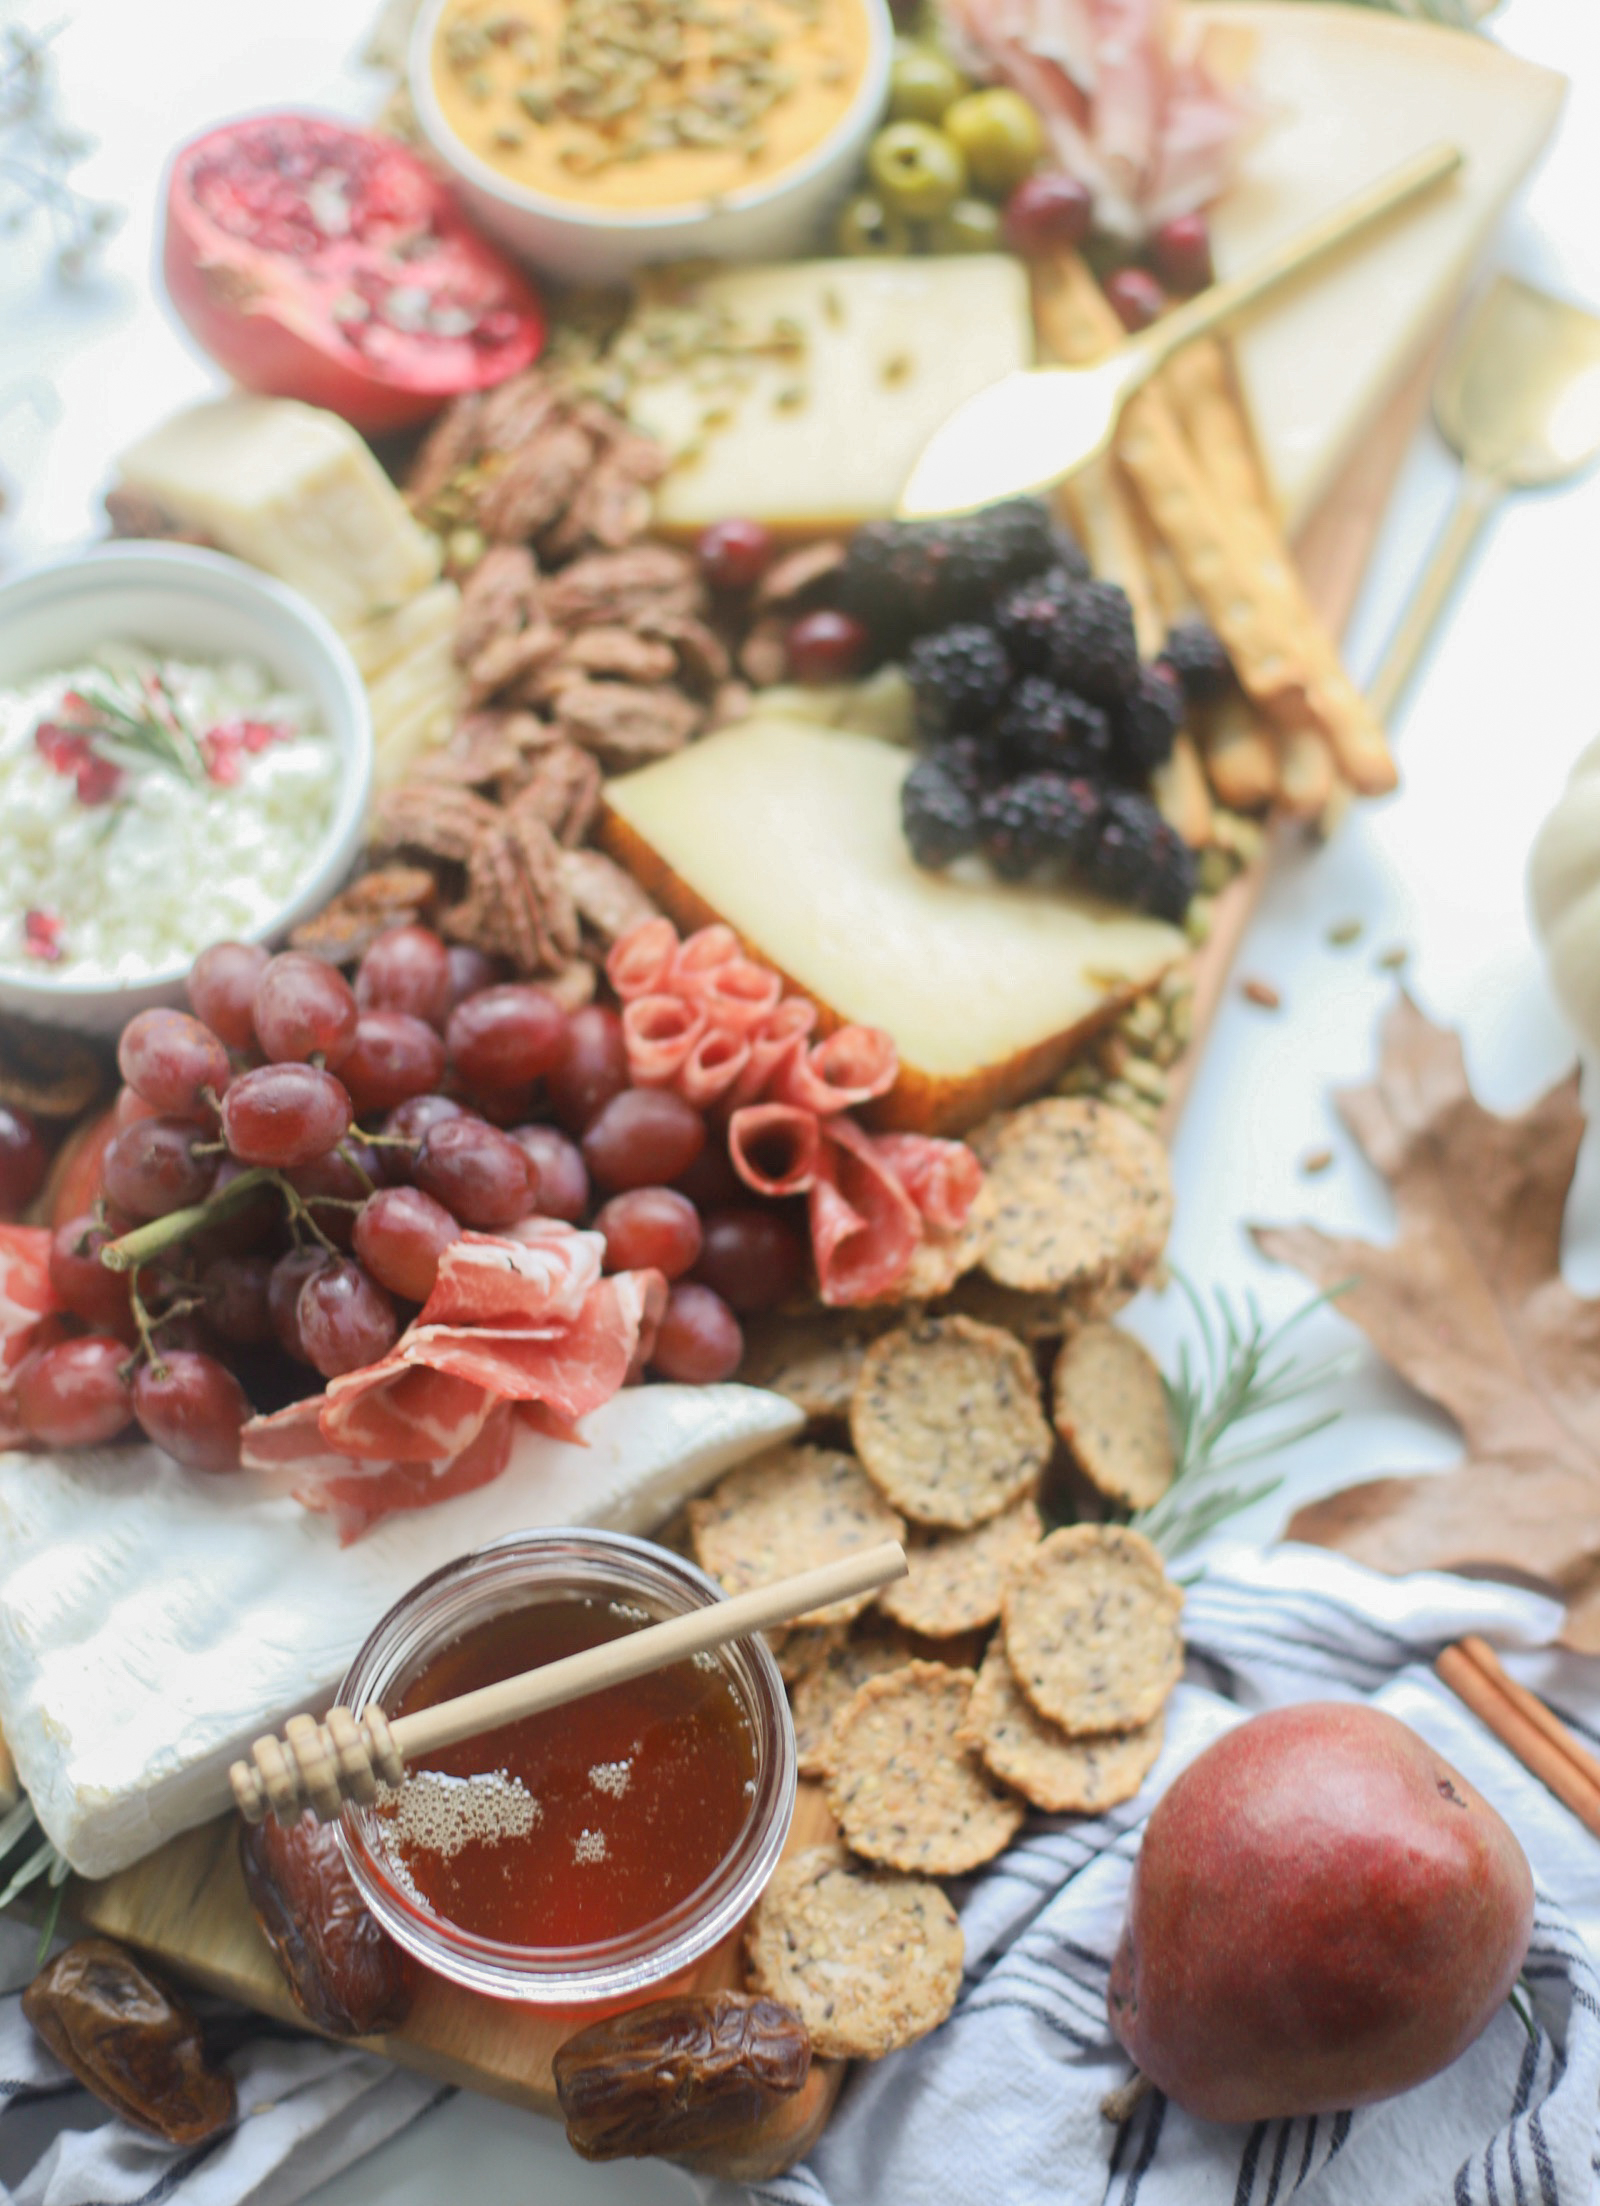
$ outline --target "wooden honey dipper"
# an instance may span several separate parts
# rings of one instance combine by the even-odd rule
[[[228,1772],[236,1803],[247,1821],[258,1824],[270,1810],[283,1824],[295,1821],[308,1805],[323,1823],[336,1819],[347,1801],[370,1805],[380,1784],[399,1785],[406,1762],[472,1736],[566,1705],[585,1696],[883,1586],[907,1574],[907,1560],[898,1542],[887,1542],[756,1589],[691,1610],[634,1633],[390,1721],[375,1702],[357,1714],[336,1705],[321,1723],[305,1713],[288,1719],[282,1738],[266,1735]]]

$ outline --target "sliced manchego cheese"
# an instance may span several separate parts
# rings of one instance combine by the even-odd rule
[[[1399,18],[1369,7],[1286,0],[1213,0],[1204,17],[1248,27],[1254,34],[1253,82],[1267,118],[1235,184],[1209,211],[1214,258],[1220,276],[1235,275],[1270,248],[1425,148],[1446,141],[1463,151],[1463,171],[1429,198],[1303,277],[1291,292],[1261,308],[1234,338],[1238,369],[1264,458],[1291,533],[1301,528],[1327,494],[1362,436],[1453,308],[1494,225],[1554,126],[1565,90],[1563,77],[1506,52],[1487,37]]]
[[[405,603],[434,582],[440,565],[437,542],[417,522],[361,437],[336,415],[297,402],[235,394],[188,408],[157,427],[120,457],[117,474],[127,487],[147,495],[178,523],[201,532],[216,545],[298,589],[342,632]]]
[[[852,731],[766,715],[712,735],[677,755],[607,784],[604,840],[683,926],[720,918],[835,1020],[884,1027],[895,1037],[903,1069],[882,1121],[932,1131],[958,1131],[1045,1083],[1088,1031],[1130,996],[1151,985],[1185,950],[1184,936],[1170,926],[1046,886],[1000,883],[975,862],[935,875],[913,864],[900,827],[899,790],[910,759],[906,750]]]
[[[376,758],[375,786],[380,792],[402,779],[426,752],[448,739],[464,702],[466,683],[453,648],[461,595],[453,583],[440,580],[393,612],[374,614],[346,637],[366,685],[372,715]]]
[[[629,405],[634,420],[678,457],[657,495],[657,521],[668,530],[689,531],[734,514],[790,531],[834,529],[892,512],[918,453],[940,423],[975,391],[1032,361],[1034,345],[1027,281],[1022,265],[1010,256],[976,256],[845,260],[734,269],[709,275],[693,289],[693,306],[710,329],[722,325],[717,345],[684,368],[638,384]]]

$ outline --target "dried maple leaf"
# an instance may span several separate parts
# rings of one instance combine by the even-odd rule
[[[1400,1233],[1389,1248],[1328,1236],[1310,1227],[1256,1227],[1253,1238],[1267,1257],[1293,1266],[1327,1289],[1349,1282],[1338,1303],[1400,1375],[1456,1420],[1466,1445],[1462,1460],[1444,1472],[1374,1479],[1325,1498],[1296,1513],[1286,1536],[1335,1547],[1380,1570],[1455,1569],[1541,1584],[1567,1601],[1566,1643],[1600,1652],[1600,1303],[1573,1294],[1559,1272],[1562,1222],[1584,1126],[1576,1071],[1515,1118],[1487,1112],[1469,1090],[1459,1036],[1432,1025],[1404,995],[1385,1022],[1377,1080],[1337,1095],[1341,1117],[1394,1194]]]

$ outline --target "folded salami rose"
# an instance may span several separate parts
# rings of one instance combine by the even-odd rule
[[[834,1307],[873,1301],[890,1293],[903,1277],[922,1238],[921,1218],[905,1188],[879,1155],[874,1139],[843,1115],[826,1122],[816,1175],[810,1191],[810,1226],[821,1300]]]
[[[776,1082],[786,1061],[802,1051],[817,1022],[816,1008],[805,997],[785,997],[750,1038],[750,1059],[728,1097],[730,1108],[736,1109],[760,1100]]]
[[[893,1039],[885,1030],[852,1025],[841,1027],[806,1052],[793,1054],[784,1061],[771,1086],[775,1098],[828,1116],[854,1108],[889,1091],[898,1075],[898,1057]]]
[[[774,1199],[806,1192],[814,1181],[821,1154],[821,1131],[816,1114],[786,1103],[751,1104],[734,1112],[728,1126],[728,1154],[737,1174],[754,1192]]]
[[[606,974],[618,997],[626,1004],[638,996],[663,991],[680,942],[672,922],[660,916],[642,921],[617,939],[607,957]]]
[[[746,1035],[727,1027],[713,1025],[701,1035],[681,1067],[674,1083],[677,1092],[696,1109],[706,1110],[726,1097],[749,1065],[753,1048]]]
[[[942,1234],[958,1231],[965,1223],[984,1181],[979,1159],[965,1143],[900,1132],[874,1137],[879,1160],[899,1179],[929,1227]]]
[[[673,993],[659,992],[635,998],[624,1006],[622,1022],[630,1079],[639,1086],[671,1086],[696,1044],[708,1030],[710,1022],[705,1007]]]

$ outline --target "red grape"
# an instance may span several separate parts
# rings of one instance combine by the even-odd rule
[[[100,1262],[99,1251],[117,1236],[86,1214],[58,1227],[52,1237],[49,1259],[49,1278],[61,1306],[87,1323],[131,1338],[131,1275],[115,1273]]]
[[[344,1249],[350,1247],[357,1210],[341,1205],[360,1205],[382,1179],[375,1150],[364,1148],[355,1136],[308,1164],[295,1169],[288,1177],[298,1193],[307,1200],[315,1226]]]
[[[710,1287],[740,1315],[773,1309],[789,1298],[801,1284],[805,1267],[805,1247],[794,1229],[772,1209],[750,1207],[709,1214],[703,1220],[703,1249],[693,1272],[697,1281]]]
[[[473,947],[462,945],[450,945],[448,952],[450,987],[448,1009],[453,1009],[456,1004],[496,984],[505,969],[485,952]]]
[[[512,1089],[478,1090],[474,1098],[476,1113],[492,1125],[509,1132],[532,1117],[540,1102],[540,1086],[537,1082],[522,1084]]]
[[[531,1161],[536,1174],[536,1208],[539,1215],[575,1224],[580,1222],[588,1210],[590,1194],[588,1173],[579,1147],[555,1128],[541,1123],[512,1128],[510,1137]]]
[[[705,1143],[705,1128],[699,1112],[670,1090],[627,1089],[604,1106],[583,1135],[582,1152],[592,1179],[609,1192],[665,1184],[679,1177],[695,1161]]]
[[[1080,245],[1089,232],[1093,210],[1092,194],[1076,178],[1059,171],[1036,174],[1019,184],[1006,204],[1003,222],[1004,239],[1010,250],[1025,259]]]
[[[262,1187],[226,1214],[218,1217],[191,1240],[188,1246],[204,1260],[214,1255],[255,1251],[280,1234],[284,1221],[284,1206],[275,1188]],[[221,1196],[249,1167],[230,1155],[221,1159],[210,1193],[212,1200]]]
[[[379,936],[360,963],[355,982],[356,1002],[362,1011],[400,1012],[441,1028],[453,1003],[450,954],[441,938],[431,930],[415,924],[392,927]]]
[[[323,1377],[331,1379],[380,1361],[399,1335],[399,1321],[389,1294],[356,1262],[340,1259],[313,1273],[302,1286],[297,1311],[300,1337],[305,1356]]]
[[[701,1251],[701,1224],[695,1208],[684,1196],[664,1187],[642,1187],[615,1196],[599,1210],[592,1226],[606,1241],[606,1267],[609,1271],[655,1269],[672,1281],[691,1269]]]
[[[241,1162],[287,1169],[311,1162],[335,1146],[347,1131],[353,1115],[348,1092],[331,1073],[300,1063],[273,1063],[242,1075],[231,1085],[223,1101],[222,1128],[230,1150]]]
[[[274,1268],[272,1260],[263,1255],[223,1254],[211,1262],[201,1275],[200,1289],[205,1299],[205,1314],[212,1328],[223,1340],[240,1345],[261,1345],[275,1338],[268,1291]]]
[[[35,1123],[22,1112],[0,1103],[0,1215],[16,1217],[31,1204],[42,1188],[49,1169],[49,1153]]]
[[[1211,247],[1206,216],[1199,211],[1172,217],[1158,228],[1151,242],[1151,256],[1158,278],[1178,293],[1194,293],[1208,286],[1213,280]]]
[[[568,1017],[558,1002],[545,990],[523,983],[488,988],[458,1004],[449,1016],[446,1037],[450,1060],[460,1079],[469,1087],[493,1090],[519,1087],[539,1077],[559,1061],[567,1044]]]
[[[27,1357],[19,1368],[14,1385],[14,1398],[20,1423],[31,1438],[50,1447],[79,1447],[104,1443],[118,1436],[132,1419],[130,1391],[122,1375],[129,1355],[123,1342],[97,1335],[66,1340]]]
[[[1167,301],[1160,285],[1149,272],[1135,265],[1116,270],[1106,281],[1103,289],[1127,331],[1136,332],[1149,326],[1164,313]]]
[[[732,1376],[742,1359],[744,1343],[738,1321],[726,1303],[708,1287],[687,1281],[672,1288],[651,1356],[652,1367],[661,1377],[687,1384],[704,1385],[717,1383]]]
[[[160,1115],[154,1106],[146,1102],[132,1087],[124,1085],[118,1091],[113,1108],[113,1123],[116,1130],[120,1132],[126,1127],[141,1120]]]
[[[704,1214],[716,1210],[743,1206],[749,1203],[750,1191],[738,1176],[729,1158],[725,1141],[709,1140],[700,1154],[685,1171],[675,1176],[672,1184]]]
[[[255,1041],[252,1007],[257,985],[271,958],[263,946],[224,941],[201,952],[188,976],[187,993],[194,1012],[229,1048],[248,1050]]]
[[[414,1181],[466,1226],[488,1231],[515,1223],[535,1210],[534,1172],[521,1148],[501,1132],[471,1114],[436,1122],[425,1135],[414,1165]]]
[[[290,951],[271,958],[254,992],[253,1017],[256,1035],[267,1058],[276,1062],[307,1062],[315,1057],[335,1071],[354,1046],[358,1014],[357,999],[337,969],[308,954]]]
[[[239,1468],[241,1428],[251,1415],[251,1407],[237,1379],[220,1361],[205,1353],[168,1349],[163,1341],[159,1362],[141,1367],[133,1383],[133,1406],[140,1425],[150,1440],[187,1468],[209,1473],[225,1473]]]
[[[307,1247],[293,1250],[279,1259],[273,1267],[268,1287],[268,1305],[273,1331],[281,1347],[295,1360],[304,1363],[310,1361],[301,1338],[299,1322],[299,1296],[307,1281],[335,1260],[319,1247]]]
[[[708,526],[698,539],[697,554],[702,573],[710,587],[718,591],[737,592],[753,588],[771,562],[775,548],[772,532],[761,523],[735,517]]]
[[[787,640],[788,669],[793,680],[804,685],[818,685],[852,681],[864,670],[872,638],[864,624],[852,616],[837,611],[823,610],[804,615],[789,628]]]
[[[578,1009],[569,1019],[566,1048],[560,1060],[548,1072],[547,1085],[552,1107],[559,1121],[572,1133],[581,1134],[603,1106],[629,1086],[628,1062],[621,1018],[615,1010],[595,1004]]]
[[[206,1139],[202,1129],[185,1120],[159,1117],[139,1121],[117,1134],[107,1147],[102,1166],[104,1191],[109,1201],[135,1219],[151,1220],[204,1200],[217,1171],[215,1159],[194,1153]]]
[[[208,1121],[232,1074],[226,1049],[220,1039],[197,1019],[175,1010],[157,1008],[138,1013],[123,1030],[117,1050],[118,1067],[128,1085],[160,1113]]]
[[[463,1105],[448,1097],[440,1095],[424,1095],[403,1103],[384,1118],[382,1130],[388,1142],[407,1142],[418,1146],[429,1127],[445,1120],[469,1115]],[[416,1149],[385,1145],[380,1152],[385,1178],[392,1183],[405,1184],[412,1181]]]
[[[386,1111],[436,1088],[445,1068],[445,1046],[436,1030],[420,1018],[399,1010],[365,1010],[358,1019],[354,1047],[341,1065],[340,1074],[358,1114]]]
[[[461,1227],[448,1210],[420,1189],[394,1186],[375,1193],[355,1219],[354,1252],[379,1284],[408,1301],[424,1303],[433,1289],[442,1252],[461,1236]]]

